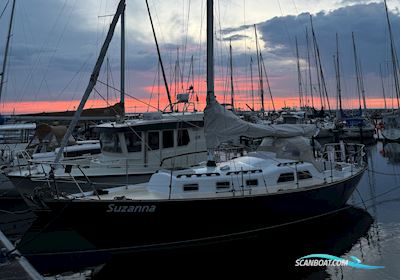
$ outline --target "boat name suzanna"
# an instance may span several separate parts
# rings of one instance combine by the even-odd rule
[[[156,209],[156,205],[125,205],[117,206],[114,204],[109,204],[108,206],[108,210],[105,212],[112,213],[110,212],[116,213],[120,213],[118,212],[124,213],[128,212],[133,213],[154,213]]]

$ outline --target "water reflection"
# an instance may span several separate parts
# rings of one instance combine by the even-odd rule
[[[400,248],[400,217],[399,213],[400,201],[400,144],[396,143],[379,144],[368,147],[368,161],[369,167],[349,203],[357,205],[333,216],[271,231],[227,243],[210,244],[206,247],[196,248],[180,248],[156,253],[142,252],[136,255],[127,255],[116,257],[104,267],[94,279],[131,279],[143,272],[150,276],[183,274],[190,270],[190,274],[185,274],[188,279],[199,274],[213,275],[217,273],[225,276],[239,273],[257,276],[262,275],[266,278],[283,279],[397,279],[400,274],[398,263]],[[384,265],[385,269],[374,271],[366,271],[347,268],[315,268],[295,267],[295,259],[311,253],[322,253],[340,256],[346,259],[353,255],[361,259],[365,264]],[[11,234],[16,234],[27,225],[23,220],[15,226],[13,220],[21,217],[4,213],[0,217],[0,228]],[[6,203],[2,200],[1,205],[11,211],[21,211],[14,202]],[[362,209],[363,205],[368,206],[368,212]]]
[[[386,143],[383,145],[383,149],[381,150],[381,154],[386,158],[388,159],[388,162],[393,164],[400,163],[400,143]]]
[[[245,239],[235,240],[225,243],[216,243],[201,247],[181,248],[160,252],[143,252],[139,254],[116,257],[101,270],[94,279],[117,279],[141,272],[149,276],[155,276],[162,271],[163,275],[176,275],[189,270],[197,274],[221,273],[225,275],[241,273],[258,275],[267,273],[269,275],[280,275],[279,279],[321,279],[328,278],[329,274],[325,268],[295,267],[295,260],[303,256],[314,253],[323,253],[341,256],[351,249],[368,231],[374,220],[366,210],[354,207],[349,208],[333,215],[299,224],[279,228],[256,234]]]
[[[0,197],[0,229],[11,241],[15,241],[21,238],[22,236],[29,227],[36,217],[26,204],[22,198]]]

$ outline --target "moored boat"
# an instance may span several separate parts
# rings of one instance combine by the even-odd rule
[[[61,262],[84,259],[92,254],[113,254],[200,245],[250,236],[273,227],[313,218],[340,210],[345,204],[355,189],[366,167],[364,159],[363,144],[328,144],[316,157],[312,142],[301,137],[311,132],[305,127],[296,125],[274,126],[251,124],[240,119],[217,102],[214,93],[212,48],[213,20],[213,0],[207,0],[208,23],[207,105],[204,115],[204,127],[209,160],[203,165],[176,171],[169,170],[156,172],[147,183],[111,188],[101,191],[82,192],[71,195],[44,193],[39,201],[40,207],[35,210],[38,218],[19,243],[19,250],[34,263]],[[215,157],[215,152],[221,143],[238,135],[265,138],[259,151],[221,162]]]

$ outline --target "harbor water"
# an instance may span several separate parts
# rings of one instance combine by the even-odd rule
[[[182,247],[178,246],[155,252],[148,250],[114,257],[95,274],[91,279],[134,279],[146,272],[146,277],[183,275],[188,277],[202,275],[234,275],[261,276],[266,278],[293,279],[400,279],[400,267],[399,263],[400,243],[400,144],[380,142],[367,146],[368,167],[347,206],[339,211],[293,223],[266,228],[247,235],[246,238],[229,238],[224,242],[204,244],[200,246]],[[24,208],[23,202],[3,199],[1,203],[0,228],[8,237],[15,241],[27,228],[34,218],[33,214]],[[327,254],[347,260],[355,258],[364,265],[380,267],[376,269],[365,269],[348,266],[298,266],[296,261],[303,257],[312,254]],[[8,186],[5,177],[1,177],[3,190]]]

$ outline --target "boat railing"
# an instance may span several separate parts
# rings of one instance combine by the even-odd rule
[[[222,162],[229,161],[238,157],[244,156],[248,151],[244,145],[239,145],[225,144],[220,146],[216,149],[214,151],[215,160],[218,162]]]
[[[5,148],[7,149],[2,149],[0,152],[0,160],[4,166],[3,167],[4,170],[10,170],[16,167],[17,168],[21,171],[21,167],[22,168],[29,165],[29,161],[31,160],[31,157],[28,151],[24,150],[16,150],[18,151],[13,150],[9,147]]]
[[[333,143],[325,144],[322,150],[321,159],[326,162],[333,164],[350,164],[353,166],[364,166],[366,162],[365,159],[365,153],[364,151],[365,145],[356,143],[345,143],[341,142],[339,143]],[[328,166],[324,169],[329,168]]]
[[[0,149],[0,162],[2,162],[2,164],[6,165],[11,163],[13,158],[13,152],[11,148],[7,143],[6,145],[2,146],[4,147]]]
[[[57,186],[62,183],[71,183],[76,186],[79,192],[83,195],[85,192],[82,187],[83,184],[90,187],[94,194],[98,196],[97,188],[95,187],[96,183],[91,181],[84,171],[82,167],[78,164],[67,162],[61,162],[63,161],[57,163],[48,161],[32,161],[31,162],[39,165],[42,169],[43,177],[32,178],[33,181],[46,181],[49,185],[53,183],[56,197],[63,196],[63,191]],[[65,176],[61,178],[57,178],[55,175],[55,170],[59,169],[63,167]],[[77,174],[72,174],[72,168],[78,170]],[[49,166],[49,170],[45,170],[44,165]],[[84,178],[82,179],[77,179],[77,177]]]
[[[207,151],[205,150],[201,151],[198,151],[186,153],[179,154],[167,157],[161,159],[159,167],[163,167],[164,163],[167,161],[174,160],[178,158],[186,157],[186,158],[188,162],[188,156],[190,156],[194,155],[207,153]]]

